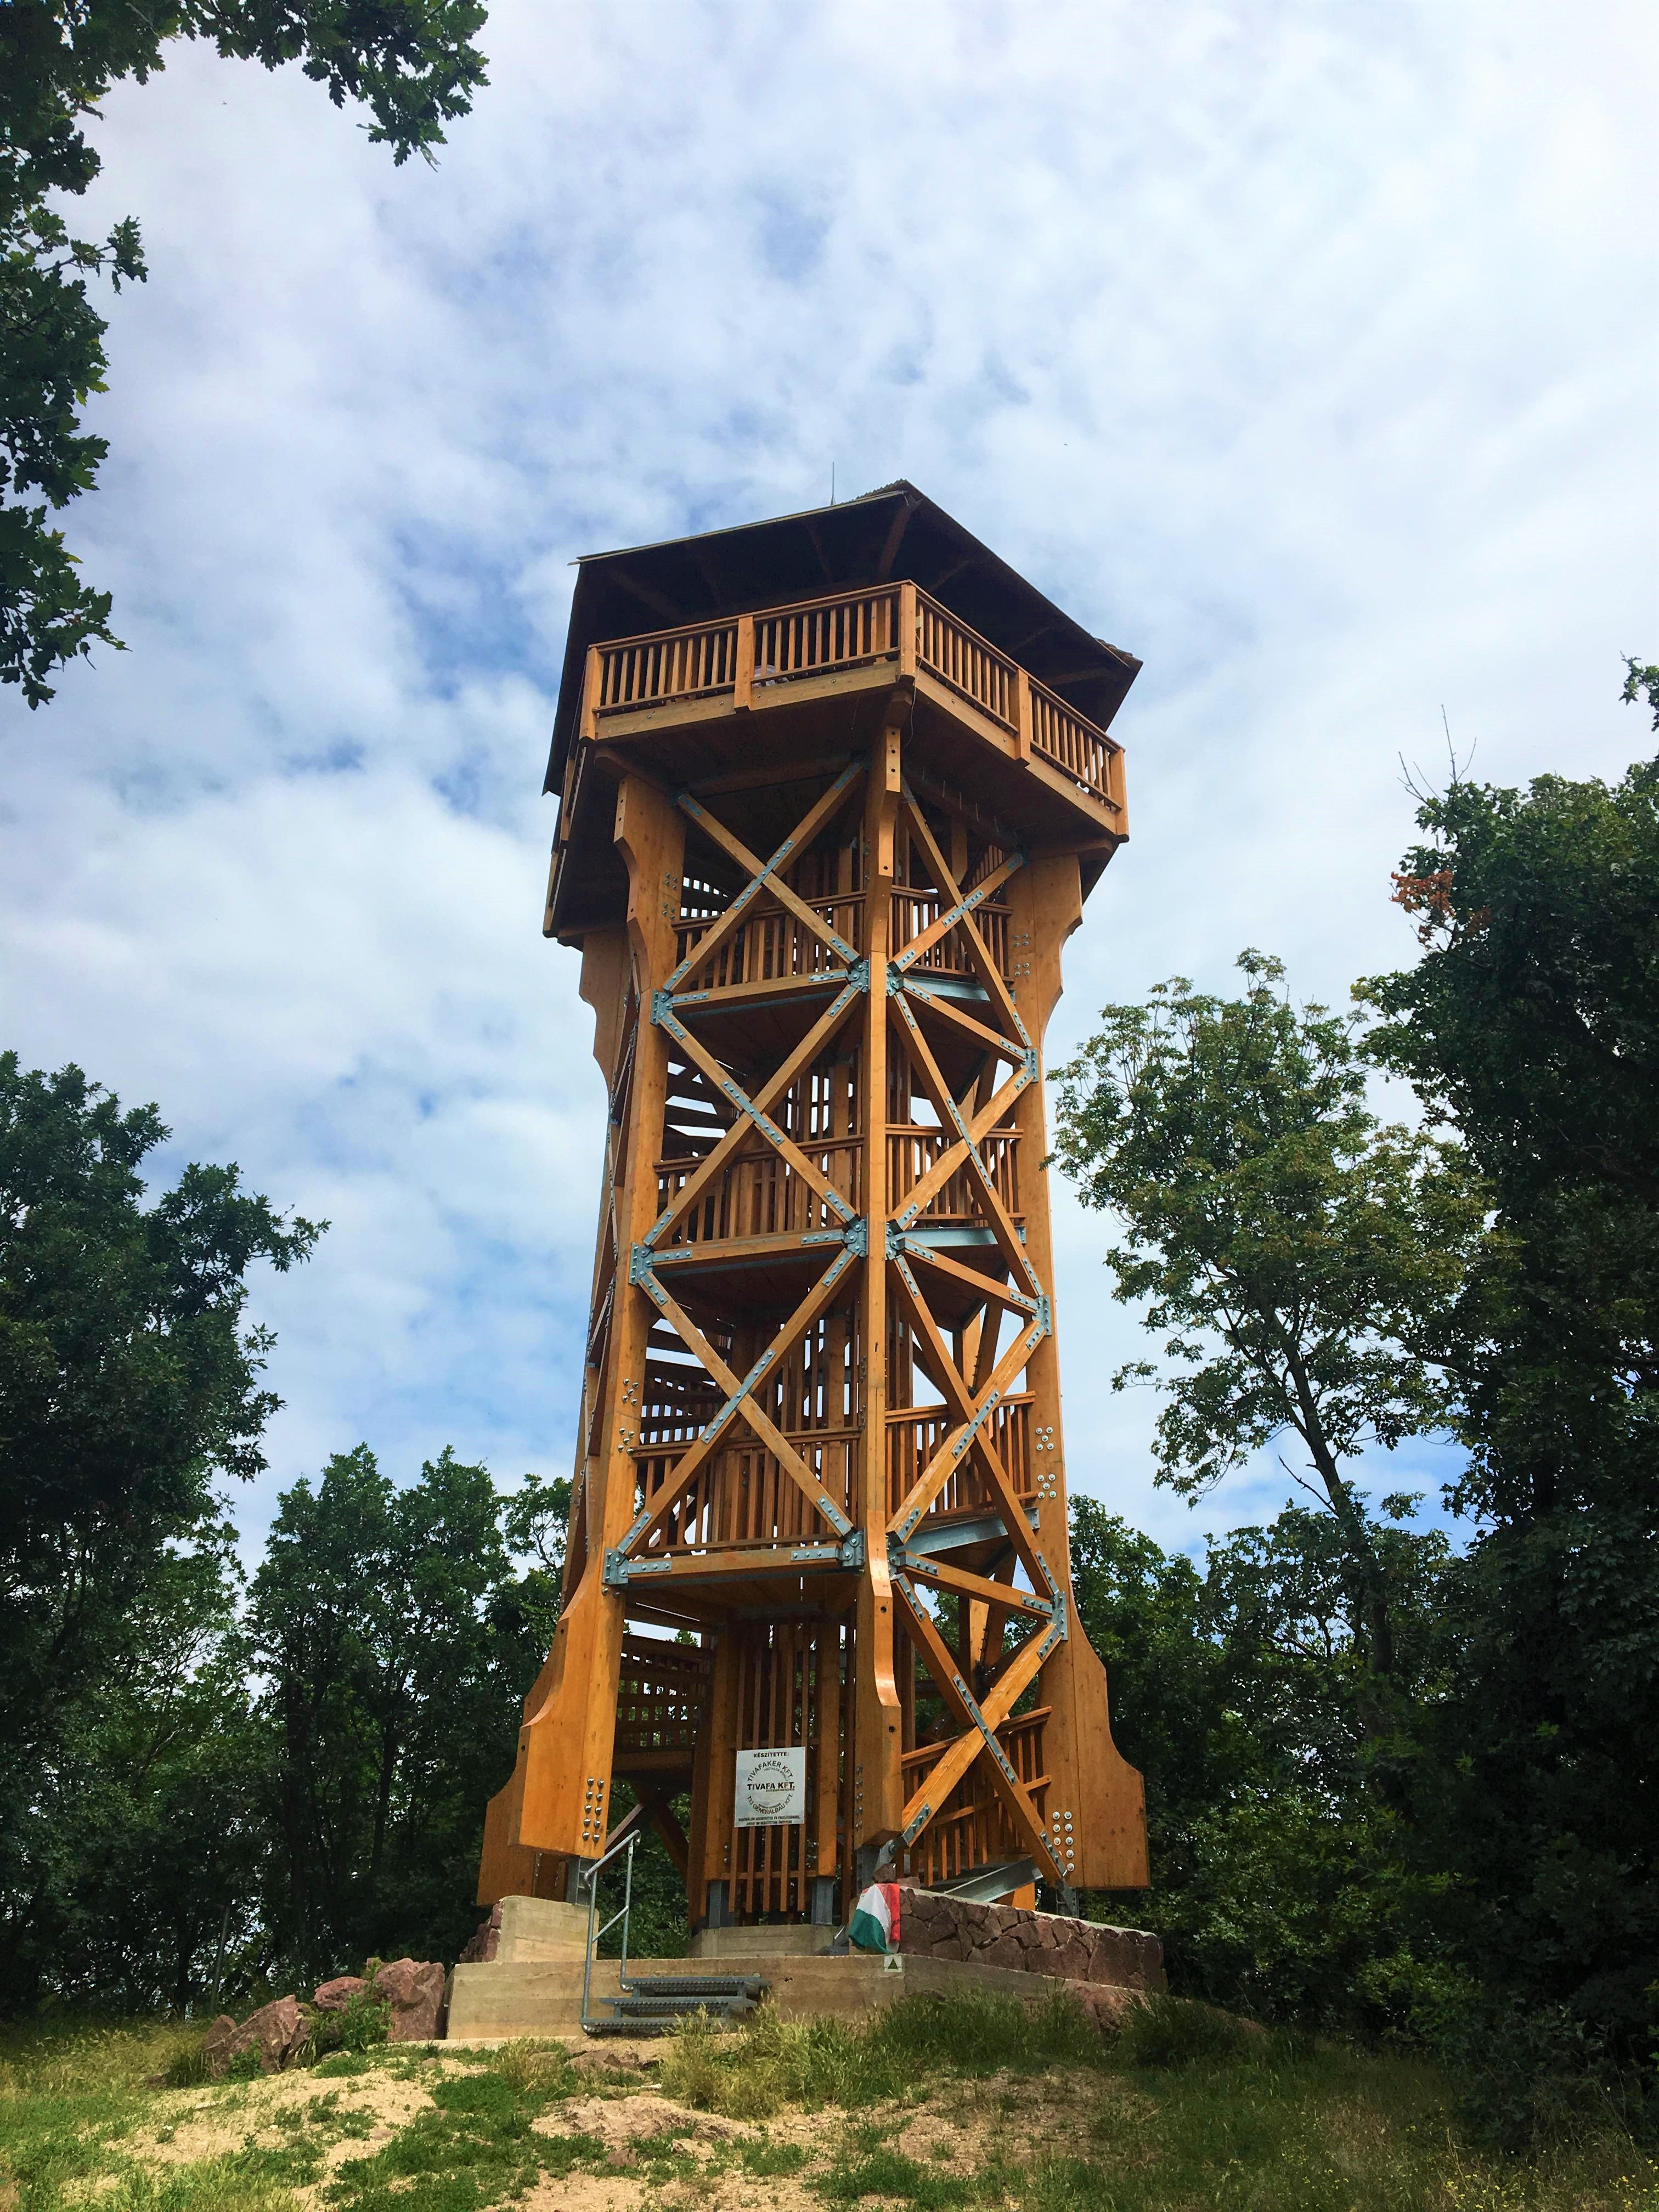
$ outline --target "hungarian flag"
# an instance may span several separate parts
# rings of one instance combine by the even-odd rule
[[[859,1948],[875,1952],[896,1952],[899,1948],[901,1930],[900,1889],[896,1884],[883,1883],[870,1886],[858,1898],[848,1926],[848,1940]]]

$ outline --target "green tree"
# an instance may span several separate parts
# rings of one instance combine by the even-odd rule
[[[1397,1643],[1389,1564],[1357,1480],[1362,1454],[1444,1426],[1451,1401],[1437,1333],[1483,1240],[1483,1200],[1455,1147],[1398,1125],[1382,1126],[1368,1107],[1355,1019],[1289,1002],[1279,963],[1249,951],[1239,957],[1248,988],[1235,1000],[1195,993],[1183,978],[1155,988],[1146,1005],[1114,1006],[1060,1078],[1055,1155],[1086,1205],[1115,1213],[1127,1237],[1105,1256],[1124,1298],[1147,1300],[1147,1328],[1167,1332],[1157,1480],[1194,1499],[1282,1436],[1300,1439],[1307,1472],[1288,1469],[1332,1518],[1352,1600],[1358,1648],[1374,1690],[1395,1674]],[[1138,1361],[1115,1377],[1118,1388],[1157,1371]],[[1387,1726],[1382,1703],[1371,1698],[1372,1726]]]
[[[351,98],[369,108],[371,140],[389,144],[398,163],[443,143],[443,124],[466,112],[484,76],[483,58],[470,41],[486,17],[482,0],[180,0],[141,8],[126,0],[9,0],[0,9],[0,681],[20,684],[32,708],[52,697],[52,673],[100,641],[114,647],[111,595],[88,586],[49,514],[92,487],[108,444],[82,427],[88,398],[105,388],[105,323],[90,303],[87,279],[105,272],[116,288],[147,275],[137,223],[124,219],[100,241],[74,236],[53,198],[84,194],[101,167],[81,126],[112,84],[161,70],[167,45],[179,38],[210,40],[222,57],[256,60],[270,70],[295,60],[338,106]]]
[[[1177,1988],[1259,2015],[1371,2029],[1411,2022],[1459,1982],[1445,1924],[1447,1886],[1425,1864],[1388,1793],[1376,1788],[1376,1764],[1410,1756],[1403,1733],[1380,1745],[1370,1729],[1365,1621],[1357,1615],[1339,1528],[1331,1515],[1290,1506],[1271,1523],[1208,1540],[1201,1565],[1162,1549],[1090,1499],[1073,1506],[1073,1569],[1081,1622],[1111,1675],[1115,1736],[1145,1776],[1154,1888],[1129,1904],[1139,1923],[1158,1929]],[[1389,1523],[1372,1537],[1388,1571],[1396,1640],[1395,1710],[1435,1693],[1434,1623],[1449,1553],[1443,1539]],[[1128,1899],[1101,1898],[1102,1917],[1120,1917]]]
[[[264,1742],[252,1711],[237,1626],[234,1532],[227,1524],[204,1531],[191,1547],[167,1556],[131,1613],[120,1656],[76,1704],[34,1777],[21,1856],[28,1914],[21,1948],[27,1980],[8,1993],[19,2006],[44,1998],[134,2011],[188,2007],[211,2000],[223,1942],[228,1988],[260,1956],[258,1908],[270,1842],[260,1814]]]
[[[1362,987],[1386,1018],[1371,1046],[1455,1132],[1492,1191],[1501,1235],[1461,1298],[1458,1428],[1470,1456],[1455,1497],[1480,1530],[1449,1591],[1453,1687],[1440,1712],[1439,1802],[1425,1808],[1474,1898],[1468,1938],[1486,1978],[1533,2003],[1563,2002],[1635,2049],[1651,2026],[1659,1965],[1659,763],[1645,763],[1613,784],[1546,775],[1522,792],[1457,781],[1420,808],[1424,841],[1403,859],[1395,896],[1418,918],[1424,956],[1414,968]],[[1659,707],[1659,671],[1630,663],[1626,696]]]
[[[520,1703],[545,1655],[531,1612],[511,1601],[518,1583],[501,1532],[501,1504],[487,1470],[444,1452],[405,1487],[393,1486],[365,1445],[331,1459],[315,1487],[304,1480],[282,1495],[248,1608],[249,1649],[273,1743],[270,1814],[279,1841],[267,1914],[276,1950],[293,1966],[335,1972],[372,1952],[453,1958],[477,1923],[473,1899],[485,1803],[512,1763]]]
[[[552,1645],[560,1609],[573,1485],[568,1478],[556,1478],[549,1482],[533,1473],[525,1474],[519,1489],[502,1502],[501,1532],[507,1553],[524,1563],[520,1575],[501,1589],[496,1602],[495,1621],[506,1634],[526,1637],[544,1656]]]
[[[167,1134],[154,1105],[128,1110],[73,1066],[53,1075],[26,1072],[13,1052],[0,1055],[0,1985],[15,1997],[40,1969],[43,1900],[56,1893],[30,1852],[34,1812],[94,1715],[101,1692],[153,1646],[158,1590],[179,1580],[177,1555],[208,1540],[221,1518],[213,1484],[224,1474],[246,1477],[263,1467],[259,1435],[277,1400],[259,1384],[270,1334],[245,1324],[248,1269],[261,1259],[284,1271],[307,1255],[322,1225],[278,1216],[265,1199],[242,1191],[236,1167],[192,1165],[149,1204],[139,1169]]]

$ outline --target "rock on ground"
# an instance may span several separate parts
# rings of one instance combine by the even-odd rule
[[[240,2027],[227,2015],[216,2021],[207,2034],[203,2052],[210,2077],[220,2077],[245,2051],[257,2050],[261,2071],[269,2075],[281,2070],[307,2037],[309,2018],[296,1997],[288,1996],[258,2008]]]
[[[313,2002],[319,2009],[325,2012],[345,2010],[351,2002],[369,1986],[362,1977],[346,1975],[336,1978],[319,1985],[314,1991]]]
[[[417,1962],[407,1958],[380,1966],[373,1982],[375,1993],[389,2001],[392,2008],[389,2028],[390,2041],[432,2040],[441,2033],[445,2005],[446,1970],[440,1963]]]

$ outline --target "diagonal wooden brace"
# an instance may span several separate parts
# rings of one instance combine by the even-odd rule
[[[859,953],[776,873],[792,854],[804,848],[864,771],[862,762],[849,766],[813,806],[769,860],[763,861],[687,792],[681,792],[676,802],[715,843],[744,868],[752,879],[720,921],[726,921],[766,888],[813,933],[850,965]],[[670,990],[722,939],[726,933],[717,921],[669,980]]]
[[[919,1068],[936,1112],[957,1131],[960,1142],[968,1147],[963,1161],[980,1184],[986,1207],[1005,1261],[1014,1277],[1024,1276],[1035,1297],[1042,1297],[1042,1288],[985,1164],[971,1129],[952,1095],[908,1005],[900,997],[896,1003],[909,1032],[913,1059]]]
[[[990,954],[971,913],[964,917],[963,925],[978,976],[1000,1022],[1027,1048],[1031,1042],[1017,1010],[1011,990]],[[915,832],[943,895],[959,900],[963,896],[912,793],[906,785],[903,794]]]
[[[896,1574],[892,1584],[911,1616],[906,1626],[943,1698],[968,1724],[968,1732],[954,1741],[904,1808],[901,1830],[907,1846],[915,1840],[976,1759],[985,1759],[993,1785],[1048,1880],[1057,1883],[1064,1878],[1041,1818],[994,1733],[1065,1632],[1062,1622],[1055,1621],[1041,1635],[1036,1634],[1012,1656],[982,1708],[974,1698],[933,1620],[902,1574]]]
[[[891,1534],[906,1541],[921,1516],[914,1504],[938,1468],[938,1478],[926,1500],[928,1504],[967,1450],[971,1449],[990,1482],[999,1504],[1009,1540],[1036,1589],[1054,1591],[1053,1577],[1031,1537],[1024,1510],[999,1453],[984,1430],[987,1417],[994,1412],[1006,1382],[976,1401],[957,1370],[907,1262],[900,1258],[895,1269],[913,1322],[926,1341],[930,1376],[945,1396],[961,1426],[945,1439],[891,1524]],[[1010,1381],[1045,1332],[1034,1321],[998,1366],[993,1382],[1006,1373]]]
[[[922,1006],[931,1016],[938,1017],[965,1039],[1017,1066],[1029,1048],[970,1016],[943,991],[933,988],[913,975],[895,975],[890,963],[890,995],[904,996]]]
[[[957,924],[970,923],[974,911],[1024,864],[1024,856],[1017,853],[966,895],[957,895],[955,904],[941,912],[894,957],[892,965],[902,974],[920,959],[931,946]],[[941,897],[949,894],[942,888]]]
[[[641,1509],[617,1548],[626,1556],[637,1556],[639,1546],[690,1486],[703,1465],[723,1442],[732,1419],[741,1418],[840,1537],[850,1534],[853,1525],[844,1510],[829,1494],[803,1458],[750,1395],[773,1371],[828,1304],[841,1280],[862,1252],[860,1241],[847,1243],[741,1382],[660,1283],[642,1247],[629,1272],[723,1390],[727,1399],[702,1432],[681,1456],[666,1482]]]
[[[866,771],[862,762],[854,762],[819,799],[768,860],[763,862],[720,823],[688,793],[680,793],[676,803],[745,869],[751,878],[721,915],[718,917],[667,980],[666,988],[672,994],[691,971],[711,956],[767,885],[850,963],[858,955],[773,875],[811,840],[845,794]]]
[[[653,1001],[653,1018],[679,1045],[682,1050],[738,1114],[738,1119],[646,1234],[645,1244],[654,1247],[692,1206],[713,1178],[734,1154],[751,1127],[770,1144],[844,1224],[856,1218],[855,1211],[766,1110],[823,1048],[860,994],[860,984],[850,981],[789,1058],[763,1087],[760,1101],[751,1100],[708,1049],[680,1022],[663,994]]]
[[[1035,1066],[1024,1062],[969,1123],[969,1134],[945,1149],[922,1178],[905,1194],[902,1208],[893,1218],[895,1225],[902,1231],[908,1228],[965,1161],[971,1149],[997,1126],[1005,1112],[1036,1077]]]

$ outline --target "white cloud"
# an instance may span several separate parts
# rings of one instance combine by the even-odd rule
[[[1079,616],[1147,661],[1118,727],[1130,748],[1134,836],[1092,899],[1053,1042],[1062,1051],[1098,1005],[1177,969],[1219,983],[1244,942],[1274,948],[1323,996],[1412,951],[1385,881],[1410,827],[1395,756],[1435,759],[1442,708],[1486,775],[1617,771],[1645,734],[1615,700],[1620,652],[1655,650],[1649,9],[1519,7],[988,4],[497,5],[486,35],[494,82],[434,171],[393,167],[311,84],[180,51],[162,78],[108,101],[99,209],[142,216],[154,276],[114,305],[105,488],[69,524],[130,641],[33,719],[5,700],[4,1032],[34,1065],[75,1057],[128,1097],[160,1100],[182,1156],[237,1157],[257,1187],[337,1224],[312,1266],[261,1294],[281,1333],[271,1490],[363,1435],[402,1473],[448,1439],[507,1474],[566,1463],[588,1274],[600,1103],[570,956],[537,935],[551,811],[537,801],[574,554],[791,508],[906,473]],[[1104,1396],[1099,1376],[1135,1334],[1105,1297],[1099,1231],[1064,1206],[1060,1284],[1072,1474],[1168,1540],[1194,1523],[1146,1484],[1149,1402]]]

